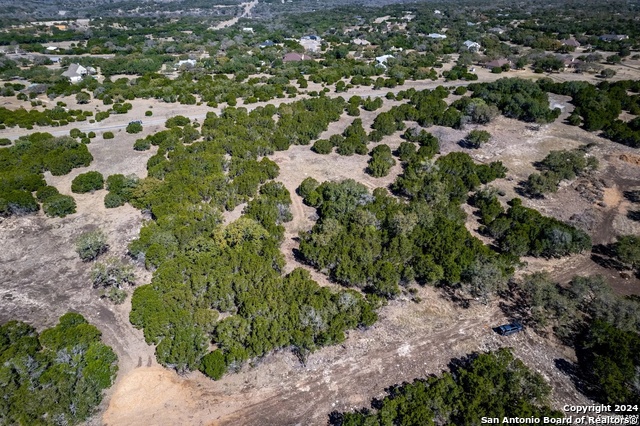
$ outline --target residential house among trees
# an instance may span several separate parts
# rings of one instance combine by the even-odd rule
[[[480,50],[481,49],[481,45],[478,43],[470,40],[466,40],[463,44],[469,51],[476,52]]]
[[[561,44],[564,46],[574,47],[576,48],[581,46],[580,42],[573,38],[569,38],[571,39],[567,39],[561,40]]]
[[[512,66],[512,65],[511,61],[505,58],[499,58],[501,59],[496,59],[489,62],[485,63],[485,67],[489,69],[497,68],[501,68],[506,65]]]
[[[66,71],[62,73],[62,76],[68,78],[71,83],[76,83],[81,81],[83,77],[88,74],[88,70],[80,64],[74,63],[69,66],[69,67]]]
[[[304,54],[300,54],[296,52],[291,52],[286,54],[285,54],[283,58],[283,62],[287,63],[288,62],[296,62],[308,59]]]
[[[599,39],[606,42],[617,41],[627,40],[629,38],[628,35],[607,34],[600,36]]]

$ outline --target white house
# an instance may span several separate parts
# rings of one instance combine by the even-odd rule
[[[386,54],[388,55],[383,55],[375,58],[376,60],[376,66],[379,66],[386,69],[386,63],[388,59],[392,59],[395,57],[392,55]]]
[[[366,46],[371,44],[368,40],[364,39],[356,38],[357,39],[353,39],[352,42],[353,44],[362,46]]]
[[[47,52],[53,52],[59,49],[58,48],[57,46],[48,46],[46,49]]]
[[[242,27],[242,32],[249,33],[253,34],[254,33],[254,29],[251,27],[244,27],[243,29]]]
[[[70,65],[66,71],[62,73],[62,76],[67,77],[71,83],[76,83],[82,80],[83,77],[88,74],[88,70],[80,64],[75,63]]]
[[[481,49],[481,45],[478,43],[470,40],[466,40],[463,44],[469,51],[478,51]]]
[[[196,60],[194,59],[189,59],[185,60],[179,60],[175,67],[178,68],[183,67],[181,66],[185,65],[189,67],[195,67],[196,63]]]
[[[446,39],[447,37],[446,35],[437,33],[431,33],[426,36],[433,39]]]

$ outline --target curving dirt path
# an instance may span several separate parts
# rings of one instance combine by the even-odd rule
[[[253,1],[239,4],[244,9],[241,15],[219,23],[210,28],[217,30],[223,29],[234,25],[238,22],[240,18],[247,18],[251,17],[251,10],[258,4],[258,0],[253,0]]]

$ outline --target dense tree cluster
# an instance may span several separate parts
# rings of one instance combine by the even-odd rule
[[[103,390],[110,387],[114,381],[117,369],[117,358],[112,349],[101,342],[101,332],[91,325],[79,314],[69,313],[62,316],[55,327],[44,330],[40,334],[28,324],[12,320],[0,327],[0,421],[4,424],[78,424],[92,415],[102,399]]]
[[[510,201],[508,210],[500,214],[490,222],[486,224],[485,232],[496,240],[497,245],[503,253],[516,257],[527,255],[546,258],[559,257],[591,249],[591,240],[588,234],[553,218],[544,216],[536,210],[524,207],[520,199],[516,198]],[[480,210],[481,217],[486,217],[487,213]],[[488,217],[494,217],[493,213]]]
[[[556,192],[559,184],[563,180],[570,180],[596,169],[598,166],[598,160],[592,156],[587,156],[586,146],[578,149],[569,151],[568,150],[552,151],[542,160],[535,165],[542,173],[535,173],[531,174],[523,185],[523,189],[529,196],[538,197],[550,192]]]
[[[66,125],[71,122],[84,121],[94,114],[90,111],[74,110],[68,110],[61,106],[57,106],[51,109],[46,109],[42,111],[35,109],[28,110],[21,108],[11,110],[0,106],[0,129],[18,126],[22,128],[31,129],[36,125],[41,126],[61,126]]]
[[[540,418],[544,417],[557,418],[563,417],[561,412],[553,410],[549,405],[549,399],[551,388],[541,375],[532,371],[521,361],[513,356],[507,348],[498,351],[473,355],[452,364],[452,370],[441,375],[418,380],[389,388],[387,396],[375,403],[375,409],[371,410],[365,408],[356,412],[332,413],[330,421],[331,425],[350,426],[398,425],[409,426],[434,426],[440,424],[473,425],[479,424],[481,418]]]
[[[139,238],[129,246],[131,255],[156,269],[151,284],[139,287],[134,291],[130,321],[144,330],[146,342],[156,344],[157,361],[180,371],[199,369],[214,378],[239,367],[246,359],[262,356],[275,349],[292,348],[303,360],[307,353],[318,347],[342,341],[346,330],[359,326],[368,326],[376,320],[374,304],[352,290],[335,291],[319,287],[305,271],[298,269],[283,277],[284,260],[279,248],[284,231],[282,224],[290,219],[290,195],[281,183],[268,182],[279,174],[277,165],[264,156],[278,149],[287,149],[291,143],[307,144],[327,128],[329,122],[338,119],[344,109],[344,100],[320,97],[275,107],[269,106],[248,112],[244,109],[226,108],[220,116],[210,113],[202,125],[202,141],[184,140],[184,130],[177,127],[150,136],[151,143],[159,145],[158,153],[148,161],[149,177],[139,181],[131,191],[130,202],[135,206],[150,211],[154,219],[143,226]],[[220,210],[233,208],[246,201],[243,217],[223,227]],[[215,344],[217,349],[208,354],[209,343]],[[217,321],[219,313],[226,313],[225,319]]]
[[[547,93],[541,89],[539,85],[534,82],[528,80],[513,78],[504,78],[491,83],[470,84],[468,88],[473,91],[472,97],[481,99],[491,105],[496,105],[505,117],[513,118],[527,122],[537,122],[544,123],[553,122],[560,114],[560,109],[556,108],[552,110],[549,107],[549,99]]]
[[[87,167],[93,159],[86,146],[68,137],[55,138],[47,133],[34,133],[17,140],[12,146],[0,149],[0,215],[24,214],[38,211],[39,207],[33,193],[40,190],[39,200],[47,206],[45,212],[52,216],[63,216],[75,211],[75,203],[71,197],[62,195],[51,189],[45,190],[46,186],[43,173],[49,171],[56,176],[67,174],[75,167]]]
[[[459,206],[469,191],[504,174],[504,169],[497,163],[489,166],[477,165],[465,154],[453,153],[440,158],[427,167],[423,164],[435,153],[431,150],[430,155],[413,154],[403,173],[393,186],[394,190],[410,202],[403,202],[389,195],[386,190],[378,188],[371,195],[366,187],[353,181],[315,183],[306,179],[298,190],[305,202],[317,209],[319,219],[309,234],[301,234],[300,251],[306,261],[335,280],[347,286],[355,286],[385,297],[392,297],[400,292],[398,285],[413,282],[461,285],[470,293],[483,292],[472,285],[473,275],[481,275],[477,269],[482,269],[495,277],[495,282],[502,282],[508,274],[508,267],[495,253],[471,236],[464,226],[464,215]],[[431,139],[422,134],[424,140]]]

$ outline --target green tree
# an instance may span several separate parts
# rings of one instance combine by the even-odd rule
[[[640,237],[631,235],[624,236],[619,236],[617,241],[614,245],[614,250],[616,258],[622,262],[634,268],[639,269],[640,267]]]
[[[51,217],[65,217],[76,212],[76,205],[75,201],[72,196],[60,195],[55,195],[46,199],[43,204],[43,210],[45,214]]]
[[[3,423],[12,424],[79,424],[94,414],[94,410],[101,403],[103,390],[112,386],[117,370],[117,358],[112,349],[101,342],[101,332],[87,322],[80,314],[69,313],[62,316],[55,327],[43,330],[40,334],[32,327],[24,323],[12,321],[0,326],[0,347],[2,394],[0,405]]]
[[[473,130],[466,136],[465,140],[468,145],[473,148],[480,148],[483,144],[488,142],[490,140],[491,136],[489,132],[482,130]]]
[[[225,357],[221,350],[217,350],[205,355],[202,359],[200,369],[203,373],[215,380],[219,380],[223,376],[226,371]]]
[[[90,94],[87,93],[83,91],[80,91],[76,96],[76,100],[78,104],[87,104],[90,102],[91,98]]]
[[[95,171],[91,171],[79,175],[73,179],[71,187],[72,192],[77,193],[84,193],[102,189],[104,188],[104,179],[101,173]]]
[[[134,134],[142,132],[143,128],[141,122],[137,121],[133,121],[128,124],[126,128],[126,132],[130,134]]]

